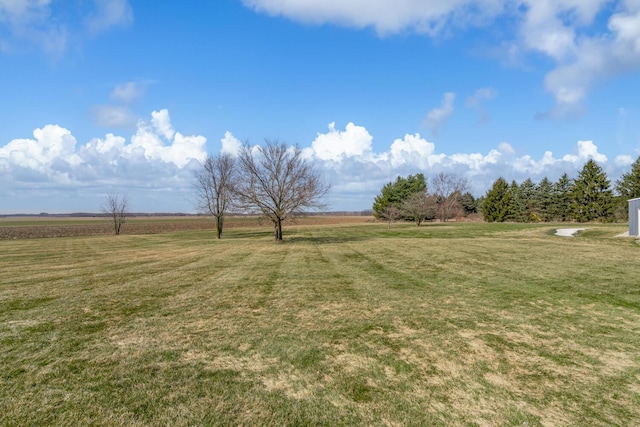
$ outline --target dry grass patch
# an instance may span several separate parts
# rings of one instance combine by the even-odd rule
[[[274,244],[269,230],[251,227],[232,229],[221,242],[202,232],[125,236],[99,236],[49,240],[0,241],[0,424],[183,425],[630,425],[640,424],[640,294],[637,288],[638,248],[633,241],[611,238],[621,227],[600,226],[575,238],[565,240],[549,234],[549,226],[478,224],[393,225],[389,231],[384,224],[298,224],[285,230],[285,242]]]

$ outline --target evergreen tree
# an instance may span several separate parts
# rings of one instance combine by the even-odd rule
[[[520,187],[516,181],[512,179],[512,181],[508,188],[509,194],[510,194],[507,215],[505,221],[522,222],[522,218],[524,210],[524,206],[522,198],[520,192]]]
[[[572,196],[572,181],[565,172],[554,185],[551,201],[551,205],[549,208],[550,219],[554,221],[570,221],[573,217],[571,210]]]
[[[395,182],[389,182],[383,187],[380,194],[375,198],[373,206],[374,215],[378,218],[385,216],[385,212],[388,212],[388,208],[393,207],[400,210],[404,201],[408,199],[414,193],[426,192],[427,187],[425,177],[421,172],[415,175],[410,175],[406,178],[398,176]]]
[[[615,212],[616,212],[616,217],[624,220],[628,220],[628,200],[640,197],[640,156],[631,166],[631,171],[623,175],[616,183],[616,188],[617,196]]]
[[[489,222],[504,222],[507,218],[509,214],[511,194],[509,185],[504,178],[500,177],[494,183],[485,196],[482,208],[484,219]]]
[[[626,201],[630,199],[639,198],[640,196],[640,156],[631,166],[631,171],[623,175],[616,183],[616,192]]]
[[[522,211],[521,211],[519,216],[521,222],[529,222],[535,220],[534,214],[535,210],[535,202],[536,184],[528,177],[520,186],[519,191],[520,203]]]
[[[460,196],[460,203],[462,207],[465,216],[475,213],[477,213],[477,201],[474,197],[470,192],[466,192]]]
[[[577,220],[581,222],[597,220],[606,221],[612,219],[614,203],[613,194],[608,180],[606,174],[594,160],[589,160],[584,166],[578,177],[574,181],[571,193],[572,195],[572,210]]]
[[[552,220],[553,211],[552,210],[553,201],[554,185],[546,176],[540,182],[535,189],[533,204],[533,213],[539,220],[547,222]]]

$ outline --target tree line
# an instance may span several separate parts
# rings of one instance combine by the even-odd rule
[[[438,219],[445,221],[460,215],[466,215],[477,212],[476,201],[472,194],[468,192],[469,182],[465,177],[455,174],[442,172],[431,178],[429,187],[424,175],[420,173],[406,177],[399,176],[394,182],[390,182],[383,186],[380,194],[376,196],[373,205],[374,217],[387,221],[389,225],[394,221],[398,220],[413,221],[419,227],[424,220]]]
[[[489,222],[529,222],[572,221],[583,222],[594,221],[611,222],[617,220],[626,220],[628,216],[627,203],[629,199],[640,197],[640,156],[633,164],[630,171],[626,173],[612,186],[605,171],[593,160],[587,161],[576,178],[572,179],[565,173],[555,183],[545,177],[538,184],[528,179],[519,184],[513,181],[509,184],[504,178],[498,178],[479,202],[484,219]]]
[[[537,184],[529,178],[520,183],[513,181],[509,183],[502,177],[498,178],[484,196],[477,199],[468,191],[469,181],[460,175],[442,172],[430,179],[429,186],[424,175],[420,173],[406,177],[398,176],[396,180],[385,184],[374,200],[373,211],[376,218],[387,221],[389,225],[396,220],[414,221],[418,227],[423,221],[437,219],[442,221],[479,212],[487,222],[527,222],[576,221],[580,222],[626,220],[628,216],[627,200],[640,197],[640,156],[632,165],[630,171],[624,174],[613,186],[602,168],[593,160],[587,161],[576,178],[572,179],[566,173],[554,182],[545,177]]]

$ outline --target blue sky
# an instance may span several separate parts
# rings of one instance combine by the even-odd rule
[[[557,179],[564,171],[574,177],[588,158],[596,159],[614,182],[640,154],[640,3],[636,0],[461,0],[446,2],[432,0],[224,0],[197,2],[115,0],[0,0],[0,213],[97,211],[107,193],[127,193],[136,212],[193,212],[192,175],[206,153],[235,152],[242,141],[257,145],[267,138],[299,145],[333,185],[328,199],[332,210],[368,210],[383,184],[398,176],[422,172],[428,177],[442,171],[468,176],[475,196],[483,195],[495,179]]]

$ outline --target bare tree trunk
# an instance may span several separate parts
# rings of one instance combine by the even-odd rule
[[[282,220],[279,218],[274,221],[274,228],[275,240],[277,241],[281,241],[282,239]]]
[[[224,218],[222,215],[218,215],[216,218],[216,224],[217,238],[220,239],[221,239],[222,235]]]

